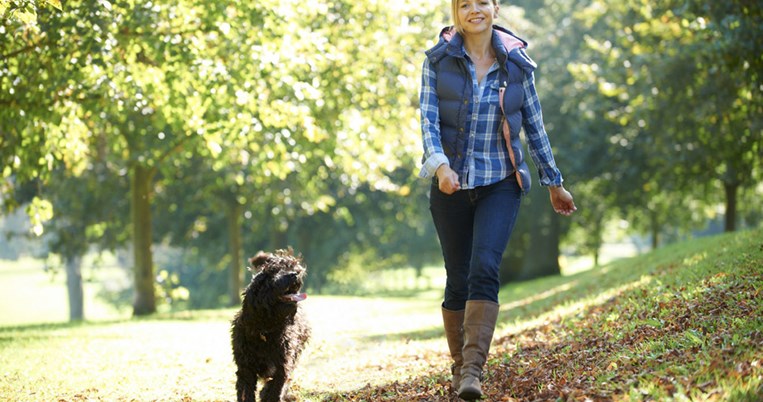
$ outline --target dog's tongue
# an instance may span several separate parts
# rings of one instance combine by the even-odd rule
[[[308,297],[306,293],[294,293],[296,294],[291,294],[284,296],[288,299],[295,302],[299,302],[304,300]]]

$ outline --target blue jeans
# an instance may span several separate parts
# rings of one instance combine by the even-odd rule
[[[498,303],[499,279],[499,266],[515,223],[521,200],[521,190],[514,175],[494,184],[469,190],[460,190],[451,195],[442,194],[435,181],[430,190],[430,209],[440,242],[443,254],[447,277],[442,307],[451,310],[463,310],[467,300],[486,300]]]

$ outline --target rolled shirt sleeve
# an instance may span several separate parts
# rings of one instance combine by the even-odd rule
[[[449,165],[449,161],[443,150],[441,140],[439,110],[439,101],[436,91],[436,73],[432,70],[428,58],[423,62],[421,90],[420,95],[421,127],[424,152],[423,164],[419,174],[419,178],[429,178],[434,177],[436,171],[439,166],[443,164]]]

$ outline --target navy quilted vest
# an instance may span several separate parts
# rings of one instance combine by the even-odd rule
[[[442,32],[438,43],[426,52],[429,61],[437,75],[437,85],[436,90],[439,100],[439,108],[441,139],[444,151],[449,160],[451,168],[459,175],[463,174],[465,162],[464,155],[467,147],[465,128],[469,110],[469,103],[473,95],[471,79],[466,63],[462,36],[449,28],[445,28]],[[512,157],[512,163],[519,179],[519,183],[524,193],[530,190],[531,183],[529,169],[524,158],[522,145],[519,134],[522,126],[522,115],[521,110],[524,100],[523,82],[526,74],[530,74],[537,67],[521,49],[527,46],[526,42],[502,27],[494,26],[492,43],[501,71],[500,81],[505,88],[503,101],[504,107],[504,114],[510,130],[509,152]]]

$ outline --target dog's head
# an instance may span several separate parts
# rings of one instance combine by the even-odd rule
[[[308,296],[304,293],[300,293],[306,271],[301,258],[294,255],[290,248],[289,250],[278,250],[274,253],[260,252],[249,260],[249,269],[254,275],[250,284],[244,292],[244,304],[254,308],[268,310],[279,315],[288,315],[296,312],[297,304]]]

